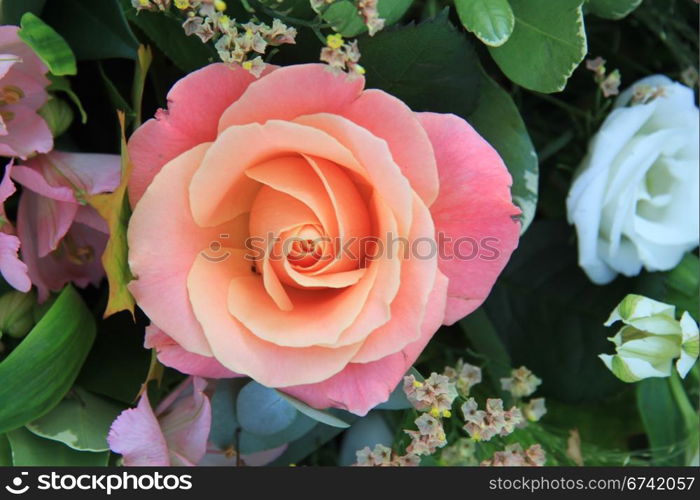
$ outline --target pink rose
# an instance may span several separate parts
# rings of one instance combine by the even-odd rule
[[[28,268],[28,274],[32,282],[37,288],[39,301],[46,300],[50,291],[58,291],[69,281],[83,288],[91,283],[97,285],[104,274],[100,259],[107,241],[108,229],[106,223],[93,208],[86,204],[86,196],[111,191],[118,187],[120,176],[120,159],[118,155],[70,153],[55,151],[47,155],[40,155],[12,168],[12,179],[24,187],[19,203],[17,222],[22,257]]]
[[[386,399],[441,324],[452,324],[481,305],[517,243],[520,227],[510,193],[511,178],[499,156],[466,122],[457,116],[414,112],[397,99],[379,90],[364,90],[364,79],[333,74],[318,63],[267,69],[259,80],[241,69],[215,63],[183,78],[169,91],[169,110],[162,110],[133,134],[128,147],[135,168],[128,189],[134,209],[128,230],[129,262],[135,279],[129,286],[138,304],[157,327],[149,339],[165,363],[186,373],[220,371],[247,375],[267,386],[281,388],[316,407],[340,407],[361,415]]]
[[[34,152],[43,153],[49,152],[53,147],[53,138],[47,123],[37,114],[37,110],[47,102],[48,95],[45,89],[50,82],[45,76],[48,70],[38,57],[19,37],[17,33],[19,28],[15,26],[0,26],[0,156],[17,156],[25,159]]]

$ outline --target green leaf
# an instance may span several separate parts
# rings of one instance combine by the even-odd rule
[[[30,12],[38,16],[42,14],[41,13],[47,0],[0,0],[0,25],[19,25],[22,15],[28,12]]]
[[[241,389],[237,397],[236,410],[237,419],[244,430],[258,435],[268,435],[277,433],[287,428],[294,421],[297,412],[293,405],[288,402],[274,389],[266,387],[252,380]]]
[[[62,92],[66,94],[78,109],[81,115],[81,121],[84,125],[87,121],[87,115],[78,96],[73,92],[69,80],[63,76],[49,75],[51,83],[47,89],[50,92]]]
[[[26,425],[28,430],[40,437],[60,442],[73,449],[80,451],[91,451],[95,452],[108,451],[109,447],[106,438],[112,423],[122,411],[124,407],[92,394],[76,386],[73,393],[69,393],[50,413]]]
[[[334,30],[346,37],[355,37],[367,31],[367,27],[359,13],[355,2],[348,0],[341,0],[333,3],[326,8],[322,14],[322,18],[332,26]],[[385,28],[397,22],[406,12],[414,0],[380,0],[377,6],[379,17],[385,20]]]
[[[339,428],[321,425],[317,425],[308,432],[300,436],[289,444],[286,450],[280,457],[270,464],[273,466],[287,466],[298,462],[306,457],[334,438],[344,430]]]
[[[344,428],[348,428],[350,424],[327,411],[319,410],[312,407],[288,394],[278,391],[279,396],[303,414],[317,421],[333,427]]]
[[[503,393],[500,379],[510,376],[512,365],[510,357],[498,334],[483,308],[479,308],[463,319],[459,323],[473,349],[486,360],[483,366],[486,374],[490,380],[492,388],[498,393]]]
[[[72,48],[78,60],[96,60],[112,58],[120,58],[135,59],[138,43],[127,23],[117,0],[52,0],[46,4],[44,12],[44,19],[63,35],[68,43]]]
[[[21,28],[18,33],[19,37],[31,48],[46,65],[52,74],[57,75],[75,75],[77,71],[75,56],[66,42],[56,31],[30,12],[26,12],[21,19]]]
[[[120,311],[127,310],[133,315],[135,304],[134,299],[126,285],[134,278],[129,268],[128,261],[128,245],[126,235],[127,224],[131,214],[131,210],[126,190],[133,166],[129,158],[125,134],[125,114],[119,110],[118,114],[121,130],[121,183],[113,193],[93,195],[88,197],[88,201],[107,222],[110,236],[101,259],[109,284],[109,294],[108,303],[105,309],[104,318]]]
[[[637,399],[639,412],[647,434],[652,454],[652,464],[659,466],[684,466],[685,440],[691,437],[686,435],[683,418],[677,406],[670,388],[668,378],[648,378],[637,383]]]
[[[633,11],[641,4],[643,0],[586,0],[585,6],[587,11],[605,19],[618,20],[624,18]]]
[[[700,311],[700,263],[697,255],[693,253],[688,253],[684,257],[680,264],[668,273],[666,280],[666,293],[664,302],[671,303],[681,310],[688,311],[698,322]]]
[[[9,441],[5,434],[0,434],[0,467],[12,466],[12,454]]]
[[[521,234],[525,232],[534,218],[538,199],[538,182],[539,172],[537,155],[525,125],[517,108],[507,92],[485,75],[476,109],[466,118],[471,124],[498,152],[503,159],[513,179],[511,190],[514,203],[521,209]]]
[[[478,100],[481,78],[478,67],[478,59],[472,46],[464,34],[456,30],[449,21],[446,10],[437,16],[418,25],[409,25],[395,29],[381,31],[373,37],[363,37],[359,44],[362,54],[361,64],[366,68],[367,88],[379,88],[401,99],[415,111],[429,111],[458,114],[465,117],[474,110]]]
[[[72,449],[58,442],[41,438],[32,433],[25,428],[21,428],[8,433],[9,442],[12,448],[13,466],[72,466],[76,467],[101,466],[106,466],[108,462],[110,453],[106,452],[95,453],[91,452],[80,452]]]
[[[482,42],[490,46],[496,47],[504,44],[513,32],[515,19],[511,8],[507,0],[455,0],[455,6],[460,19],[465,28],[476,35]]]
[[[95,338],[95,324],[92,316],[73,287],[69,285],[62,292],[48,311],[22,342],[0,365],[0,433],[17,428],[44,415],[57,405],[68,391],[74,382]]]
[[[550,0],[510,0],[515,19],[515,25],[511,36],[506,43],[499,47],[489,47],[490,53],[503,72],[514,82],[528,89],[546,93],[557,92],[563,90],[569,77],[586,55],[587,47],[581,4],[583,0],[558,0],[554,3]]]
[[[181,25],[180,21],[156,12],[141,11],[138,15],[129,0],[122,0],[122,6],[128,20],[141,30],[178,68],[187,73],[194,71],[218,59],[214,50],[211,46],[203,44],[197,36],[186,36]]]

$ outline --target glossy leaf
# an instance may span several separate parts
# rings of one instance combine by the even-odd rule
[[[17,428],[46,414],[60,402],[74,382],[95,338],[95,325],[93,317],[71,285],[67,286],[42,318],[19,345],[0,365],[0,433]]]
[[[106,466],[110,457],[110,452],[101,452],[97,453],[76,451],[56,441],[40,438],[25,428],[21,428],[7,433],[12,450],[13,466],[60,466],[89,467]]]
[[[539,171],[537,155],[525,125],[516,106],[508,94],[501,87],[485,75],[476,109],[466,118],[470,123],[498,152],[504,161],[513,179],[511,190],[514,203],[521,209],[521,233],[525,232],[534,218],[538,199],[538,183]]]
[[[361,39],[362,64],[366,69],[367,87],[381,89],[401,99],[415,111],[428,111],[460,114],[463,118],[473,111],[478,101],[481,81],[477,57],[472,46],[464,34],[459,31],[448,21],[446,9],[436,17],[416,25],[411,24],[400,28],[382,31],[374,36]]]
[[[116,404],[82,389],[76,386],[52,411],[27,425],[28,430],[40,437],[60,442],[71,448],[80,451],[90,451],[97,452],[110,450],[106,438],[112,423],[125,407]]]
[[[19,37],[33,50],[49,69],[52,74],[60,76],[63,75],[76,75],[77,69],[75,57],[70,47],[62,37],[51,27],[45,23],[39,18],[30,12],[23,14],[20,24],[21,28],[18,33]]]
[[[266,387],[252,380],[241,389],[237,397],[236,408],[237,419],[243,429],[256,435],[267,435],[274,434],[283,430],[293,423],[297,412],[293,405],[288,402],[274,389]]]
[[[686,435],[682,416],[676,404],[667,378],[648,378],[637,383],[637,399],[639,412],[647,434],[652,452],[652,461],[654,465],[662,466],[684,466],[685,442],[690,436]]]
[[[126,190],[131,171],[133,167],[128,155],[125,134],[125,116],[123,112],[118,112],[121,129],[121,183],[113,193],[93,195],[88,198],[88,203],[95,208],[98,212],[107,222],[109,229],[109,239],[101,258],[109,284],[109,298],[103,317],[107,317],[117,312],[125,310],[130,311],[133,317],[135,304],[134,299],[127,287],[128,282],[133,279],[128,263],[128,245],[126,235],[127,226],[131,211]]]
[[[512,33],[515,20],[512,10],[507,0],[455,0],[455,6],[460,19],[464,27],[471,32],[487,45],[496,47],[505,43]]]
[[[514,82],[528,89],[546,93],[557,92],[563,90],[569,77],[586,55],[587,47],[581,4],[583,0],[558,0],[554,3],[550,0],[509,0],[516,20],[513,32],[507,42],[499,47],[489,47],[490,53],[503,72]]]
[[[618,20],[624,18],[636,9],[641,4],[643,0],[586,0],[585,6],[587,11],[605,19]]]
[[[334,30],[347,37],[354,37],[367,32],[367,28],[362,18],[359,13],[355,2],[348,0],[341,0],[332,3],[322,12],[322,18],[332,26]],[[414,0],[382,0],[377,3],[377,8],[380,18],[385,20],[385,28],[397,22],[406,12]]]
[[[119,4],[119,0],[52,0],[47,3],[43,13],[44,19],[63,35],[68,43],[72,48],[78,60],[93,60],[113,58],[135,59],[138,43],[127,23]]]

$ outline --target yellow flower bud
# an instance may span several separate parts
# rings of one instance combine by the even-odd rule
[[[216,0],[214,3],[215,9],[220,12],[226,11],[227,7],[226,3],[222,0]]]
[[[332,49],[338,49],[342,46],[344,42],[343,38],[341,34],[331,34],[333,35],[328,35],[326,39],[327,46]]]

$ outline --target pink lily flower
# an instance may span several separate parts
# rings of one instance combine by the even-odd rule
[[[26,264],[21,261],[18,257],[18,252],[20,245],[20,240],[15,234],[14,228],[7,218],[4,207],[4,203],[16,190],[15,186],[10,177],[13,166],[12,160],[5,168],[5,172],[0,185],[0,272],[9,285],[20,291],[27,292],[31,289],[31,282],[28,276],[28,270]]]

